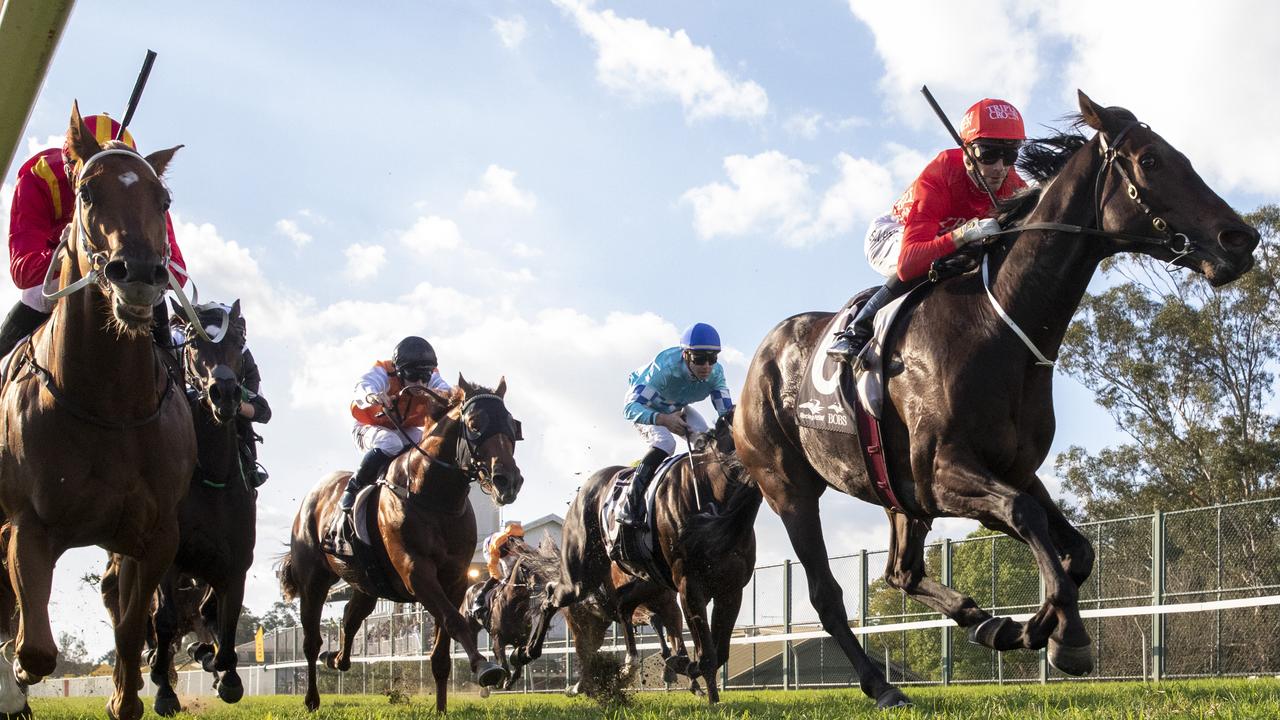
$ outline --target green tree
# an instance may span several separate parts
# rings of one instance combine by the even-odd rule
[[[1263,234],[1254,268],[1229,286],[1215,289],[1195,273],[1166,273],[1162,264],[1145,257],[1116,259],[1106,264],[1107,273],[1123,281],[1095,295],[1087,295],[1064,341],[1060,364],[1063,370],[1089,388],[1131,441],[1093,453],[1075,445],[1057,457],[1056,466],[1068,490],[1080,500],[1079,512],[1090,519],[1275,496],[1280,472],[1280,421],[1266,409],[1274,395],[1274,369],[1280,349],[1280,207],[1267,204],[1245,218]]]

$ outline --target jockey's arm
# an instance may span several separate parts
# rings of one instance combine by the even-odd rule
[[[633,374],[630,389],[626,397],[624,405],[624,415],[627,420],[634,423],[650,425],[658,424],[659,411],[647,404],[659,396],[658,385],[660,381],[661,369],[656,359],[641,371]]]
[[[716,411],[718,416],[722,416],[732,411],[734,407],[729,389],[723,373],[723,369],[718,363],[713,370],[713,376],[714,388],[710,394],[710,398],[713,406]]]
[[[949,233],[938,234],[950,210],[949,194],[946,188],[937,186],[930,178],[922,178],[917,186],[915,198],[904,228],[897,268],[899,278],[906,281],[925,275],[933,261],[952,253],[956,248]]]
[[[11,276],[15,285],[21,290],[40,285],[52,258],[52,254],[60,238],[59,224],[54,217],[54,210],[47,186],[30,172],[19,175],[10,211],[9,242]]]
[[[270,406],[266,398],[259,393],[261,381],[260,371],[250,351],[246,348],[243,353],[244,363],[244,378],[242,385],[248,391],[249,399],[242,403],[241,415],[257,423],[265,424],[271,419],[272,413]]]
[[[381,393],[386,393],[390,386],[389,378],[386,372],[382,367],[375,365],[362,377],[355,387],[353,401],[357,407],[364,408],[372,407],[373,403],[369,399],[371,395],[377,395]]]

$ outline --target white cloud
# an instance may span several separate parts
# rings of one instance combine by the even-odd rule
[[[295,221],[287,219],[281,219],[276,222],[275,227],[277,231],[292,241],[296,248],[300,249],[304,247],[312,241],[313,237],[300,229]]]
[[[783,127],[790,134],[807,139],[815,139],[820,132],[820,124],[823,119],[823,114],[815,112],[804,112],[794,114],[785,121]]]
[[[598,80],[607,87],[640,100],[673,97],[680,100],[688,121],[717,117],[752,118],[763,116],[768,110],[767,94],[762,87],[750,80],[738,81],[720,67],[713,52],[707,47],[694,44],[685,31],[655,27],[640,19],[619,17],[611,10],[595,11],[588,0],[552,0],[560,7],[571,14],[581,31],[593,40],[597,49],[596,67]]]
[[[493,30],[499,37],[503,45],[507,48],[513,50],[519,47],[527,35],[527,27],[525,19],[518,14],[508,18],[492,18],[492,24]]]
[[[364,245],[358,243],[348,246],[344,252],[347,259],[346,275],[355,280],[362,280],[374,277],[385,263],[386,259],[385,247],[378,245]]]
[[[512,247],[512,252],[515,256],[523,258],[533,258],[543,256],[543,251],[536,247],[531,246],[524,242],[516,242]]]
[[[400,235],[400,242],[406,247],[426,256],[432,256],[443,250],[454,250],[461,246],[461,235],[457,225],[451,220],[433,215],[419,217],[411,228]]]
[[[43,142],[34,137],[28,137],[26,140],[27,148],[27,159],[28,158],[44,150],[62,147],[65,139],[65,135],[48,135]],[[12,170],[17,170],[16,165],[26,159],[26,158],[14,158],[15,167]]]
[[[695,231],[703,238],[769,233],[790,247],[804,246],[852,231],[859,222],[865,222],[884,211],[892,201],[896,183],[887,168],[875,162],[841,153],[834,161],[840,176],[821,196],[816,195],[809,183],[816,170],[777,151],[770,151],[751,157],[737,155],[726,158],[723,164],[730,184],[714,183],[687,190],[680,200],[693,206]]]
[[[737,236],[760,231],[766,224],[786,233],[809,220],[807,208],[812,193],[808,178],[814,171],[803,163],[776,151],[768,151],[754,156],[736,155],[726,157],[723,163],[730,184],[714,183],[687,190],[680,200],[693,206],[695,229],[700,237]]]
[[[957,124],[960,113],[981,97],[1000,97],[1019,105],[1028,99],[1041,71],[1042,40],[1028,24],[1035,10],[1014,0],[936,0],[926,3],[887,3],[874,0],[849,0],[850,11],[874,33],[876,50],[886,68],[880,86],[892,111],[918,128],[936,120],[918,90],[927,83]],[[1072,9],[1078,18],[1089,19],[1097,33],[1096,17],[1112,15],[1108,10],[1096,15]]]
[[[1061,0],[1043,12],[1043,31],[1067,38],[1071,48],[1070,62],[1055,75],[1063,79],[1058,91],[1066,109],[1076,108],[1075,89],[1084,89],[1096,103],[1125,106],[1183,152],[1217,191],[1244,190],[1269,194],[1280,192],[1280,135],[1274,131],[1276,117],[1280,115],[1280,94],[1272,90],[1274,69],[1280,66],[1280,43],[1275,42],[1275,28],[1280,27],[1280,4],[1261,2],[1206,4],[1185,1],[1162,3],[1154,14],[1147,5],[1093,1],[1067,3]],[[1141,27],[1143,32],[1127,33],[1120,39],[1098,31],[1098,17],[1106,17],[1110,27]],[[1170,39],[1182,38],[1189,44],[1183,51],[1170,51]]]
[[[532,193],[516,187],[515,182],[516,172],[491,163],[486,169],[481,179],[481,188],[468,190],[464,197],[463,204],[473,208],[494,205],[525,211],[532,211],[536,206],[536,198]]]

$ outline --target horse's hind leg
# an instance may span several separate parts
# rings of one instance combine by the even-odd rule
[[[448,682],[452,667],[452,659],[449,652],[451,641],[438,614],[432,613],[435,627],[433,645],[430,657],[432,673],[436,686],[436,702],[437,712],[444,713],[447,709],[447,702]]]
[[[849,628],[844,607],[842,590],[831,571],[822,530],[817,497],[809,494],[799,495],[793,490],[791,496],[784,496],[775,507],[783,522],[794,550],[806,573],[810,601],[819,616],[823,628],[836,642],[854,667],[863,693],[876,700],[879,708],[895,707],[910,704],[905,695],[886,680],[884,674],[870,659]]]
[[[303,629],[303,648],[307,666],[307,678],[308,682],[304,702],[308,710],[315,711],[321,704],[317,680],[317,662],[323,642],[321,630],[321,617],[325,599],[333,581],[313,580],[307,576],[307,582],[299,584],[300,622]]]
[[[1077,584],[1068,574],[1059,558],[1051,533],[1049,517],[1038,499],[1003,483],[985,471],[957,463],[951,463],[945,476],[936,477],[934,484],[940,507],[949,513],[977,519],[991,526],[1006,528],[1027,544],[1035,559],[1044,584],[1045,600],[1040,609],[1025,625],[1023,630],[1025,646],[1031,648],[1048,647],[1048,659],[1058,669],[1071,675],[1085,675],[1093,669],[1093,659],[1090,638],[1079,613]],[[976,631],[980,638],[984,630],[980,627]]]
[[[740,610],[742,599],[742,589],[734,590],[715,598],[712,614],[711,634],[716,652],[717,667],[711,670],[713,674],[729,662],[730,644],[734,627]]]
[[[345,672],[350,669],[352,648],[355,635],[363,622],[372,612],[376,606],[377,598],[352,587],[352,593],[344,609],[341,643],[341,648],[337,654],[326,658],[326,663],[330,668]]]
[[[925,542],[929,529],[924,522],[912,519],[901,513],[888,512],[891,534],[887,563],[884,578],[889,586],[900,590],[916,600],[948,617],[961,627],[974,629],[984,627],[983,635],[970,634],[974,642],[1002,651],[1024,647],[1021,626],[1005,618],[996,623],[986,624],[992,617],[971,598],[930,578],[925,570]]]
[[[708,701],[713,704],[720,702],[715,672],[718,662],[707,609],[708,598],[703,594],[701,587],[696,587],[697,583],[685,578],[679,583],[683,588],[680,598],[685,615],[685,619],[692,637],[697,655],[697,674],[701,676],[705,682]]]

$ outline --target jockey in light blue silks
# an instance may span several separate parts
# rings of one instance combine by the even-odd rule
[[[661,462],[674,453],[676,448],[676,435],[685,436],[693,432],[701,433],[708,430],[707,422],[689,405],[710,397],[717,414],[722,416],[731,411],[733,406],[722,368],[717,360],[721,347],[719,335],[713,327],[704,323],[696,323],[683,332],[680,346],[663,350],[650,363],[631,373],[624,413],[648,443],[649,450],[636,469],[627,499],[623,502],[618,515],[619,522],[632,526],[643,526],[645,522],[644,493]]]

